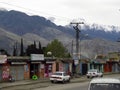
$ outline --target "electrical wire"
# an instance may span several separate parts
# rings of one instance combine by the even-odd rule
[[[15,7],[22,9],[27,10],[28,15],[29,14],[34,14],[36,13],[40,14],[38,13],[43,14],[50,17],[50,16],[58,18],[60,20],[68,21],[72,21],[73,20],[67,17],[58,16],[58,15],[51,14],[44,12],[40,11],[27,8],[26,8],[12,4],[4,2],[0,2],[0,3],[4,4]]]

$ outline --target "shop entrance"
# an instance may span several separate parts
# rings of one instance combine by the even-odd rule
[[[39,64],[31,64],[30,67],[30,77],[32,78],[33,75],[35,75],[39,76]]]
[[[86,63],[83,63],[82,66],[82,73],[80,74],[85,75],[86,75],[87,71],[88,71],[88,67]]]
[[[45,77],[49,77],[52,73],[52,64],[45,64]]]

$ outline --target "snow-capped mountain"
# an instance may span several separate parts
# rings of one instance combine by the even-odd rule
[[[20,42],[20,39],[23,38],[27,45],[35,41],[39,42],[40,41],[43,46],[45,46],[50,42],[55,39],[57,39],[61,41],[70,51],[72,43],[70,42],[75,41],[76,36],[76,32],[73,27],[73,26],[70,25],[66,26],[58,26],[49,20],[46,19],[46,18],[38,16],[30,16],[22,12],[14,11],[15,10],[10,11],[2,10],[0,12],[0,24],[1,32],[5,31],[6,33],[1,34],[0,42],[1,44],[0,48],[5,48],[6,46],[8,50],[10,48],[9,52],[10,51],[14,42]],[[82,46],[85,46],[83,41],[86,40],[88,41],[86,42],[90,42],[87,40],[91,40],[95,41],[95,38],[98,38],[97,42],[98,42],[101,44],[104,39],[106,44],[107,45],[112,45],[113,42],[115,45],[111,49],[113,48],[113,51],[117,51],[119,45],[117,45],[115,44],[119,44],[115,42],[119,39],[120,35],[120,28],[117,26],[110,26],[94,24],[85,24],[80,27],[81,32],[80,33],[80,38],[83,43],[81,47],[82,49]],[[97,48],[92,43],[89,43],[89,47],[90,45],[92,48],[86,51],[84,47],[84,53],[89,53],[87,52],[93,53],[94,51],[93,47],[94,48]],[[11,37],[12,34],[13,36],[14,34],[15,38]],[[105,53],[110,50],[106,49]],[[9,46],[8,48],[8,44],[9,42]],[[74,42],[74,46],[75,48],[75,44]],[[87,37],[86,35],[87,33]],[[97,46],[99,46],[98,44]],[[107,46],[105,47],[107,48]],[[9,33],[11,34],[8,34]],[[92,44],[92,47],[91,45]]]

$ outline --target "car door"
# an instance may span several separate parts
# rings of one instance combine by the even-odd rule
[[[64,79],[67,81],[69,79],[69,75],[66,74],[68,73],[64,73]]]

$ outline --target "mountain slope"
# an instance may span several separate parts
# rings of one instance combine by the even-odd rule
[[[95,38],[91,40],[85,40],[81,41],[80,45],[81,47],[80,46],[80,51],[82,54],[83,55],[89,58],[92,58],[96,56],[94,55],[101,54],[107,55],[109,52],[118,52],[120,49],[119,45],[120,47],[120,43],[119,42],[115,42],[104,39],[96,38]]]
[[[71,39],[75,38],[75,33],[76,33],[72,26],[71,25],[69,26],[63,27],[65,26],[58,26],[50,21],[43,17],[37,16],[30,16],[22,12],[12,10],[10,11],[0,11],[0,27],[8,31],[16,34],[21,36],[25,34],[30,33],[36,34],[41,37],[46,39],[47,40],[52,40],[56,38],[57,37],[62,37],[67,36],[69,38],[73,38]],[[120,29],[119,27],[111,26],[105,26],[104,24],[104,26],[96,24],[89,25],[85,24],[81,27],[81,33],[86,34],[87,34],[91,37],[95,38],[97,37],[106,39],[114,41],[116,41],[118,37],[119,39],[120,33]],[[58,38],[61,40],[64,40],[62,39]]]
[[[44,46],[49,42],[43,38],[33,34],[28,33],[23,36],[20,36],[13,33],[7,31],[1,28],[0,29],[0,49],[4,49],[8,51],[7,52],[11,55],[13,54],[13,50],[15,43],[17,43],[18,55],[20,51],[20,48],[21,38],[23,38],[24,46],[24,50],[25,50],[27,46],[34,43],[35,40],[37,44],[39,41],[45,42],[41,44]]]
[[[1,26],[0,33],[0,44],[1,42],[0,48],[2,48],[6,49],[11,53],[15,42],[18,42],[18,49],[20,46],[19,47],[21,39],[22,37],[24,41],[24,47],[27,47],[27,45],[31,44],[35,41],[38,43],[40,41],[42,45],[42,46],[46,46],[49,42],[55,39],[57,39],[61,41],[69,51],[71,51],[72,43],[70,42],[74,41],[74,46],[73,44],[74,50],[73,50],[75,53],[75,36],[76,32],[71,25],[65,26],[58,26],[50,21],[43,17],[37,16],[30,16],[22,12],[20,12],[12,10],[13,11],[0,11],[0,28]],[[120,28],[113,26],[106,27],[95,24],[91,25],[84,24],[81,28],[81,31],[80,36],[81,40],[80,43],[82,44],[80,49],[82,50],[81,53],[85,55],[83,56],[87,56],[89,57],[93,56],[98,53],[104,53],[105,54],[111,51],[118,51],[119,47],[119,43],[116,43],[116,41],[119,37],[120,35],[120,31],[119,33]],[[103,52],[101,48],[105,48]],[[89,34],[88,35],[86,38],[85,34]],[[86,39],[87,37],[87,41],[82,39]],[[94,38],[98,38],[99,39],[94,39]],[[100,45],[102,44],[103,42],[103,45]],[[106,46],[104,46],[105,43]],[[110,30],[112,31],[107,31]]]
[[[59,27],[58,27],[53,23],[49,20],[45,19],[44,17],[36,16],[29,16],[26,14],[21,12],[15,11],[11,10],[13,11],[0,11],[0,21],[3,21],[1,22],[0,23],[0,27],[3,28],[4,28],[4,29],[19,35],[23,35],[27,33],[33,33],[41,36],[48,39],[48,37],[46,37],[46,33],[47,35],[48,31],[52,33],[48,36],[51,37],[56,37],[56,34],[51,34],[55,32],[55,33],[59,31],[60,33]]]

